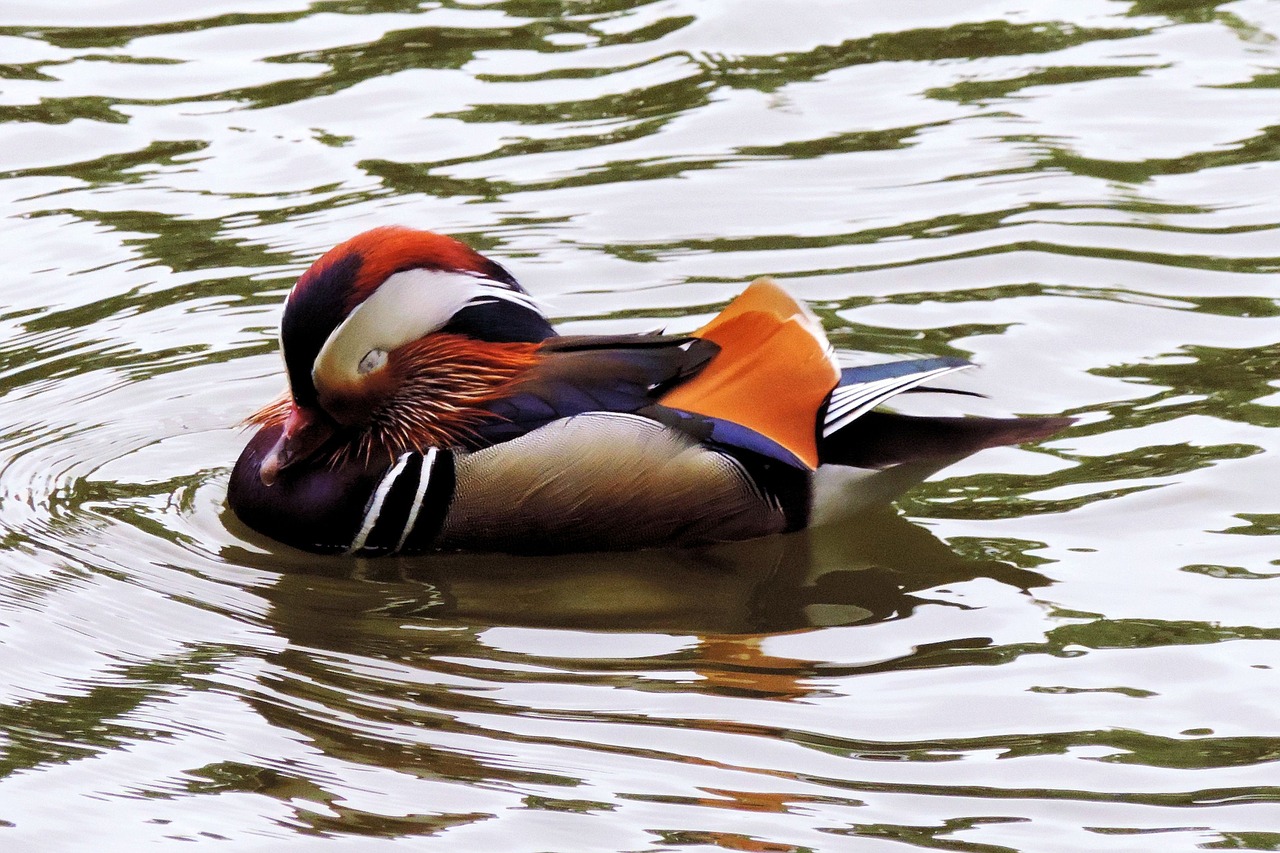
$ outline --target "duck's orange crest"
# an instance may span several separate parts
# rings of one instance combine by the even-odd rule
[[[468,246],[448,236],[399,226],[384,226],[364,232],[332,248],[318,259],[300,278],[295,286],[295,292],[300,293],[336,265],[358,259],[358,267],[349,292],[347,310],[362,302],[390,276],[399,271],[414,268],[467,271],[490,275],[493,263]]]

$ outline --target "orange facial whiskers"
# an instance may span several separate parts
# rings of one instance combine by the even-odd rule
[[[484,403],[502,395],[539,361],[536,343],[496,343],[481,341],[462,335],[434,333],[391,352],[385,369],[389,374],[381,384],[390,389],[384,396],[362,400],[369,407],[366,421],[343,431],[347,439],[331,454],[328,464],[335,465],[353,458],[366,461],[383,452],[392,460],[407,451],[420,451],[430,447],[452,448],[469,446],[478,426],[496,417],[482,407]],[[287,394],[252,415],[247,423],[260,426],[284,424],[294,403]]]
[[[539,361],[536,343],[496,343],[481,341],[462,335],[435,333],[392,352],[388,367],[399,380],[396,390],[388,400],[374,411],[368,427],[361,438],[359,452],[367,455],[382,449],[394,457],[407,450],[418,450],[428,447],[466,447],[474,436],[474,428],[494,416],[482,407],[484,403],[502,395]]]

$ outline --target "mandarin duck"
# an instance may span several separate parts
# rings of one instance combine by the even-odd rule
[[[812,518],[815,472],[835,467],[882,468],[927,459],[954,460],[981,448],[1044,438],[1070,421],[1060,418],[920,418],[873,410],[890,397],[971,365],[961,358],[934,357],[842,368],[816,316],[769,279],[757,280],[701,329],[686,335],[559,335],[508,270],[453,238],[400,226],[365,232],[327,252],[299,278],[287,298],[279,335],[290,389],[249,419],[258,428],[236,463],[229,483],[228,504],[245,525],[275,540],[313,552],[368,555],[456,550],[544,553],[701,545],[799,530]]]

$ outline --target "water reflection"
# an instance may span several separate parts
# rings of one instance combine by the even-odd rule
[[[350,619],[422,619],[452,623],[703,634],[766,634],[814,627],[873,623],[905,617],[922,605],[957,606],[929,596],[929,590],[985,577],[1024,591],[1052,583],[1046,576],[1005,561],[962,557],[923,527],[904,519],[893,507],[881,506],[863,513],[855,523],[830,525],[793,534],[705,548],[542,557],[460,554],[355,561],[298,554],[258,553],[237,547],[222,551],[227,562],[285,571],[269,593],[281,623],[291,627],[290,636],[306,645],[327,647],[324,637],[330,623],[307,616],[332,607],[334,595],[342,588]],[[256,538],[228,515],[223,521],[247,538]],[[317,584],[316,577],[357,581],[354,585]]]

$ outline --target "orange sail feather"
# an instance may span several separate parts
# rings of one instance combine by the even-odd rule
[[[816,414],[839,380],[840,372],[832,349],[817,318],[770,279],[758,279],[705,326],[692,334],[718,344],[722,350],[703,371],[662,398],[663,405],[737,423],[764,435],[788,449],[812,469],[818,468]]]

